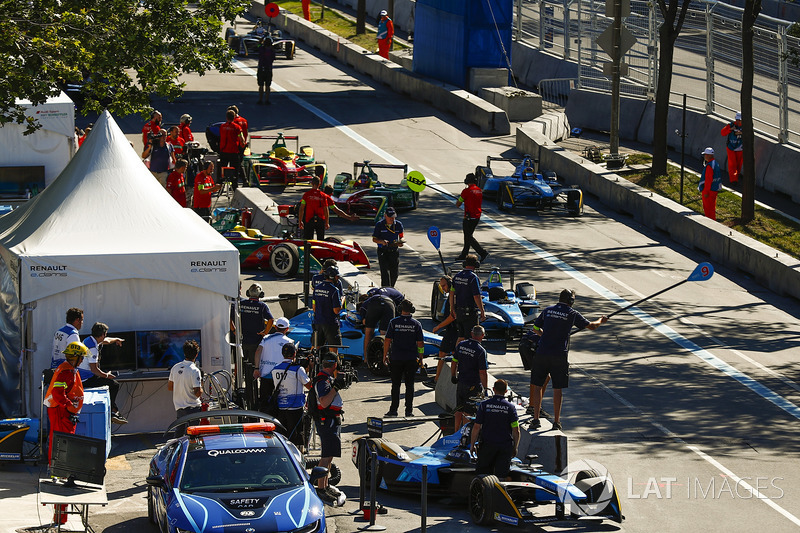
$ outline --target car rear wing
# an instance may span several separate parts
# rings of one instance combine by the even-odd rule
[[[448,413],[442,413],[438,415],[405,417],[367,417],[367,424],[368,436],[372,438],[382,438],[385,426],[396,424],[402,424],[406,426],[432,421],[438,423],[441,429],[444,427],[453,427],[454,419],[454,414]]]
[[[491,169],[491,161],[506,162],[512,164],[515,168],[522,164],[528,159],[532,164],[530,166],[534,167],[534,171],[538,173],[539,159],[528,155],[522,157],[516,158],[509,158],[494,156],[487,156],[486,161],[486,166]]]
[[[515,269],[504,269],[488,267],[483,268],[479,267],[474,269],[474,272],[480,276],[481,273],[487,274],[491,274],[493,272],[499,273],[502,276],[507,274],[510,287],[512,288],[515,286],[514,283]],[[456,268],[448,265],[448,275],[452,277],[452,276],[460,270]],[[488,280],[482,280],[481,284]]]
[[[280,139],[287,141],[295,141],[295,148],[293,151],[298,154],[300,150],[299,140],[299,136],[290,136],[279,134],[275,135],[250,135],[249,137],[250,139],[271,140],[276,141]]]
[[[359,170],[366,166],[372,169],[398,169],[403,171],[403,179],[405,179],[408,173],[408,165],[406,164],[399,165],[393,164],[382,164],[372,163],[368,161],[362,162],[355,162],[353,176],[355,177],[359,175]]]

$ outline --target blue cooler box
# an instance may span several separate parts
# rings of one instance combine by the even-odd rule
[[[98,439],[102,439],[106,441],[106,458],[109,456],[111,447],[110,393],[107,387],[87,389],[84,392],[84,402],[79,417],[79,421],[76,428],[76,435],[91,437]]]

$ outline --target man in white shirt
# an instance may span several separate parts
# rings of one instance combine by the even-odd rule
[[[187,340],[183,345],[184,360],[171,368],[167,389],[173,392],[173,400],[177,419],[190,414],[202,411],[202,404],[200,400],[202,393],[202,374],[195,364],[196,358],[200,351],[199,344],[194,340]]]
[[[260,384],[259,389],[260,393],[259,410],[264,413],[275,387],[272,374],[273,369],[284,360],[282,350],[283,346],[294,342],[286,334],[289,329],[289,319],[280,316],[275,322],[276,332],[265,336],[256,350],[254,363],[256,367],[253,374],[255,378],[260,378]]]
[[[84,314],[83,310],[79,308],[70,308],[66,314],[66,324],[56,331],[54,335],[50,369],[55,369],[66,360],[63,353],[67,346],[74,342],[81,342],[79,335],[79,331],[83,324]]]
[[[82,380],[84,389],[107,386],[109,388],[111,405],[111,419],[114,424],[124,424],[128,422],[121,414],[116,404],[116,400],[120,385],[115,379],[113,374],[100,369],[99,364],[101,346],[114,343],[121,347],[123,339],[107,336],[109,326],[103,323],[97,322],[92,326],[91,335],[83,341],[89,352],[88,356],[84,358],[78,368],[79,373]]]
[[[306,399],[305,390],[311,388],[311,381],[303,367],[294,363],[297,350],[294,344],[288,343],[282,346],[283,361],[273,369],[272,374],[276,389],[279,410],[278,419],[284,426],[286,430],[285,435],[299,448],[305,445],[302,425],[300,424]]]

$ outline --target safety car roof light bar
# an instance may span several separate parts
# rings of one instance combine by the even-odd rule
[[[193,436],[216,434],[228,434],[254,432],[271,432],[275,430],[275,424],[267,422],[260,422],[256,423],[230,424],[191,426],[187,428],[186,433]]]

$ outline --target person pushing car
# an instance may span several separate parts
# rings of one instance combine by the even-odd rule
[[[494,396],[479,404],[471,434],[470,450],[474,452],[476,443],[480,436],[480,446],[477,452],[476,474],[493,474],[500,478],[510,480],[508,476],[512,458],[517,455],[520,438],[519,422],[515,406],[505,399],[507,384],[506,380],[498,379],[493,386]]]

